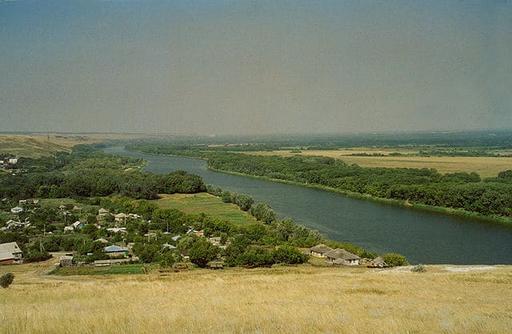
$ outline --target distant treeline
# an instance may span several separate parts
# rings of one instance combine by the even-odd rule
[[[200,177],[181,171],[175,172],[165,175],[159,175],[142,172],[138,168],[142,162],[138,160],[108,155],[97,151],[87,146],[78,146],[71,154],[65,153],[59,153],[55,156],[36,159],[20,159],[18,166],[19,170],[14,175],[0,174],[0,197],[21,199],[26,198],[45,198],[106,196],[116,194],[137,198],[152,199],[157,198],[159,193],[195,193],[207,190]]]
[[[441,174],[434,169],[378,168],[367,168],[326,157],[313,157],[297,156],[291,157],[257,156],[224,152],[206,151],[193,149],[179,150],[169,146],[140,145],[131,148],[153,153],[163,153],[199,157],[208,159],[209,168],[300,183],[318,185],[336,189],[341,191],[368,195],[378,198],[409,201],[411,203],[466,210],[488,216],[512,217],[512,171],[503,171],[496,177],[483,180],[475,173],[463,173]]]
[[[216,145],[217,150],[235,150],[239,148],[243,150],[269,150],[279,148],[283,149],[295,147],[306,147],[310,149],[334,149],[342,147],[369,147],[374,146],[381,147],[386,146],[390,147],[403,146],[419,146],[432,145],[446,147],[490,147],[498,149],[503,148],[512,148],[512,130],[481,130],[476,131],[419,132],[405,133],[375,133],[338,135],[334,134],[312,135],[281,135],[247,136],[185,137],[173,137],[168,139],[144,140],[137,142],[143,145],[171,145],[192,146],[209,144]]]

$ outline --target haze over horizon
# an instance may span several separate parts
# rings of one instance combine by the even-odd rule
[[[181,134],[234,134],[333,133],[450,130],[512,127],[512,1],[266,1],[58,1],[0,0],[0,131],[127,132]]]

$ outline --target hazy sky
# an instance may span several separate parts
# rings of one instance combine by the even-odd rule
[[[101,131],[185,134],[304,133],[338,133],[371,131],[494,128],[512,128],[512,1],[411,1],[296,1],[122,1],[50,1],[0,0],[0,131]]]

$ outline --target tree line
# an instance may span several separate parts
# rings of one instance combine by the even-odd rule
[[[60,153],[55,156],[36,159],[21,159],[18,173],[14,175],[0,174],[0,197],[17,199],[30,198],[90,197],[117,194],[134,198],[153,199],[157,198],[159,193],[195,193],[205,191],[206,187],[200,177],[183,171],[178,171],[163,175],[158,175],[140,171],[141,162],[137,160],[109,155],[79,147],[70,154]]]

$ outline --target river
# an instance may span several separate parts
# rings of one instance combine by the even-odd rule
[[[295,222],[317,230],[333,240],[352,242],[376,253],[397,252],[406,256],[411,263],[476,264],[512,264],[512,228],[504,226],[484,223],[469,219],[456,217],[351,198],[332,192],[211,171],[204,160],[163,155],[156,155],[128,151],[121,147],[117,146],[104,149],[108,153],[140,158],[148,161],[145,170],[155,173],[166,173],[176,170],[184,170],[201,176],[207,184],[215,185],[227,190],[250,195],[258,202],[266,202],[282,217],[293,218]]]

